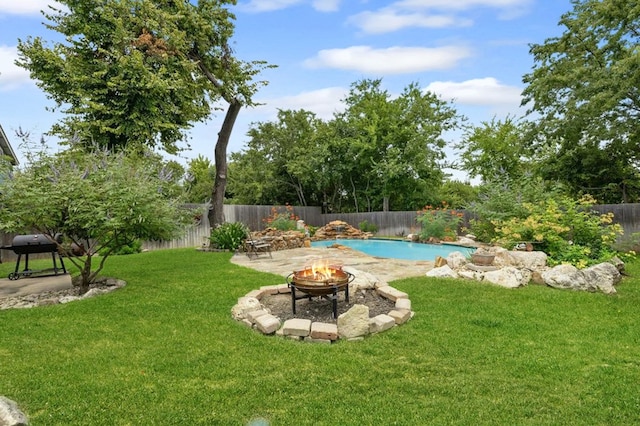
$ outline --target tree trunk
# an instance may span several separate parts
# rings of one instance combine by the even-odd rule
[[[83,267],[81,271],[80,282],[79,286],[80,288],[80,294],[84,294],[89,291],[89,287],[91,280],[91,274],[92,256],[88,253],[85,258]]]
[[[216,174],[211,196],[211,206],[208,215],[209,222],[212,230],[218,225],[223,224],[225,220],[223,211],[224,199],[227,181],[227,149],[232,130],[242,104],[238,100],[234,100],[230,103],[220,131],[218,134],[218,140],[215,147],[214,157]]]
[[[352,193],[354,201],[355,211],[357,214],[359,211],[357,196],[355,184],[353,181],[352,177],[350,177],[350,181],[352,188]]]
[[[388,196],[384,196],[383,199],[383,212],[388,212],[389,210],[389,198]]]

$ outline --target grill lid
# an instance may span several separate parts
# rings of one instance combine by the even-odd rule
[[[45,234],[27,234],[25,235],[18,235],[13,238],[12,247],[11,247],[16,254],[37,253],[42,253],[56,251],[57,247],[56,241],[55,241]],[[61,236],[56,235],[56,240],[61,241]]]
[[[12,245],[15,247],[19,246],[36,245],[43,245],[47,244],[48,245],[52,244],[56,245],[54,241],[44,234],[29,234],[25,235],[18,235],[13,238]]]

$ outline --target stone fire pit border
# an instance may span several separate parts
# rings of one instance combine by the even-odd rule
[[[253,290],[238,299],[238,303],[232,308],[232,315],[234,319],[259,332],[266,335],[275,335],[299,341],[322,343],[333,343],[340,339],[351,340],[362,340],[365,336],[386,331],[396,326],[404,324],[416,314],[411,309],[411,302],[407,294],[383,282],[377,282],[372,289],[365,291],[376,291],[380,296],[396,303],[394,308],[386,314],[382,314],[369,318],[368,306],[362,305],[356,305],[338,317],[336,324],[319,322],[313,322],[309,319],[293,318],[282,322],[279,318],[271,314],[261,303],[262,297],[281,294],[288,294],[292,291],[287,284],[264,286],[257,290]]]

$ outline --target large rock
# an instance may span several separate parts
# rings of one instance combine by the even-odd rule
[[[343,270],[352,274],[354,277],[353,281],[349,285],[349,290],[351,294],[355,294],[359,290],[366,290],[373,289],[380,286],[388,285],[387,283],[379,279],[372,274],[367,272],[361,271],[351,267],[344,267]]]
[[[587,280],[595,282],[597,289],[607,294],[611,294],[616,293],[614,286],[619,283],[622,277],[616,265],[608,262],[604,262],[585,269],[583,272]]]
[[[624,263],[619,257],[615,256],[607,262],[613,264],[620,273],[621,274],[623,273],[625,269],[625,265]]]
[[[532,274],[530,270],[522,269],[510,266],[493,271],[484,272],[484,280],[493,284],[508,288],[516,288],[527,285],[529,283]]]
[[[0,396],[0,426],[25,426],[29,424],[28,420],[26,416],[19,408],[16,402],[9,399],[3,396]]]
[[[491,267],[476,266],[469,262],[467,258],[458,252],[451,253],[446,260],[446,265],[433,268],[425,274],[429,277],[448,278],[461,278],[478,281],[484,281],[509,288],[517,288],[531,283],[542,284],[561,289],[569,289],[587,291],[601,291],[607,294],[616,293],[615,286],[622,278],[621,272],[624,268],[624,263],[618,258],[581,270],[571,265],[559,265],[551,269],[546,265],[547,255],[540,251],[511,251],[498,247],[491,247],[485,250],[495,254],[495,258]]]
[[[356,304],[346,312],[338,316],[337,323],[338,329],[338,333],[341,338],[350,339],[364,336],[369,333],[369,307],[365,305]]]
[[[450,266],[450,268],[454,269],[458,269],[464,267],[468,262],[467,257],[462,253],[458,251],[454,251],[449,254],[446,259],[446,264]]]
[[[583,290],[590,291],[596,291],[597,287],[596,283],[592,281],[587,281],[585,274],[574,266],[566,264],[558,265],[542,273],[542,277],[546,285],[556,288],[563,289]]]
[[[525,251],[511,251],[500,248],[496,250],[496,256],[494,260],[494,265],[499,266],[512,266],[518,268],[533,270],[542,269],[546,267],[547,257],[546,253],[539,251],[533,251],[529,252]]]
[[[448,264],[438,268],[434,268],[425,273],[427,277],[448,278],[459,278],[458,273],[455,271]]]

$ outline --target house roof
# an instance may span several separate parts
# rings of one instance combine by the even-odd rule
[[[7,137],[1,125],[0,126],[0,150],[3,155],[8,156],[12,165],[17,165],[19,162],[15,153],[9,142]]]

